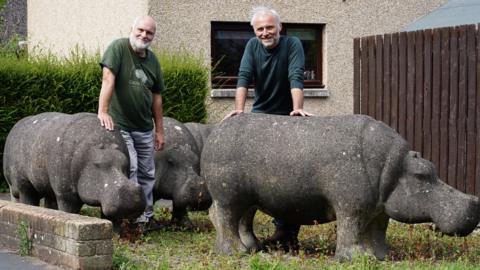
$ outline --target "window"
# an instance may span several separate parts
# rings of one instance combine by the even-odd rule
[[[213,88],[235,88],[237,80],[238,71],[245,47],[249,39],[255,36],[252,28],[249,23],[241,22],[212,22],[211,44],[212,64],[212,84]],[[305,88],[316,88],[323,87],[322,74],[322,33],[323,25],[319,24],[304,24],[282,23],[282,28],[281,35],[296,36],[301,40],[305,54],[305,69],[304,82]]]

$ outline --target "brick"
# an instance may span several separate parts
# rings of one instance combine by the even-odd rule
[[[16,237],[5,235],[0,235],[0,246],[1,246],[10,250],[16,251],[19,250],[20,241]]]
[[[111,239],[112,235],[112,223],[107,220],[93,218],[90,220],[75,220],[66,222],[67,226],[67,231],[66,235],[67,237],[79,240],[94,240]]]
[[[96,255],[107,255],[112,256],[114,251],[112,239],[110,239],[106,240],[96,241]]]
[[[0,234],[10,235],[11,236],[15,236],[16,234],[17,224],[10,223],[6,222],[0,222]]]
[[[113,264],[112,260],[112,256],[111,256],[101,255],[103,256],[82,257],[79,258],[79,261],[80,269],[89,270],[96,270],[111,269]]]
[[[64,252],[66,252],[67,248],[67,243],[68,239],[61,236],[56,235],[39,231],[35,231],[33,237],[33,243],[34,245],[43,246],[54,249]]]
[[[95,241],[85,241],[79,242],[71,240],[67,241],[67,246],[66,253],[79,257],[94,256],[96,252],[96,248]]]

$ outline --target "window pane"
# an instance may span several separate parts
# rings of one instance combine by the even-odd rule
[[[316,30],[312,29],[300,28],[290,28],[292,29],[287,28],[286,31],[287,35],[291,36],[295,36],[302,40],[316,41]]]
[[[213,59],[213,66],[217,65],[215,71],[216,75],[227,76],[237,76],[240,63],[246,44],[250,38],[254,36],[253,32],[249,28],[248,31],[234,30],[222,30],[216,31],[214,41],[215,45]]]
[[[305,55],[305,74],[304,79],[309,80],[313,80],[318,79],[318,74],[316,74],[318,58],[318,54],[319,48],[317,48],[316,33],[318,32],[314,29],[308,28],[287,28],[286,31],[287,35],[292,36],[296,36],[301,40],[303,47]]]

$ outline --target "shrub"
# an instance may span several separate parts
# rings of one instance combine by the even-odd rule
[[[99,90],[101,86],[101,69],[98,63],[99,55],[90,57],[78,52],[73,52],[69,59],[61,59],[51,56],[40,57],[33,59],[19,58],[14,54],[0,54],[0,161],[3,169],[3,150],[6,137],[15,123],[23,117],[49,111],[69,113],[86,112],[97,112]],[[205,122],[207,116],[206,103],[208,70],[198,57],[188,54],[162,52],[159,57],[162,67],[166,89],[162,94],[164,115],[185,122]],[[0,191],[5,186],[3,171],[0,177]]]

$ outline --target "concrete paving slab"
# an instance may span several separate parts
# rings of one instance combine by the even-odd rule
[[[21,256],[12,251],[4,249],[0,246],[0,270],[16,270],[14,269],[23,270],[63,270],[65,269],[57,266],[50,265],[34,257],[25,256]]]

